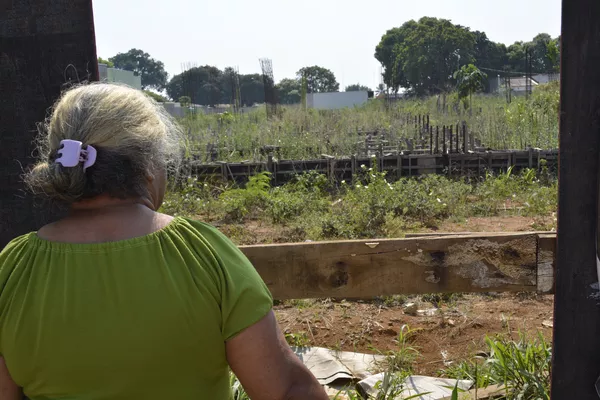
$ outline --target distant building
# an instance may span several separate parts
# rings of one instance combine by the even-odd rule
[[[166,102],[161,104],[170,115],[174,117],[184,117],[188,113],[197,113],[201,112],[205,114],[218,114],[226,112],[232,113],[234,112],[233,108],[229,105],[221,105],[213,107],[204,106],[195,104],[191,104],[184,107],[183,108],[179,102]],[[237,112],[243,113],[247,113],[257,109],[262,106],[257,105],[255,106],[245,107],[241,107]]]
[[[369,98],[369,92],[365,91],[353,91],[351,92],[340,92],[318,93],[308,93],[306,96],[306,104],[307,108],[312,108],[316,109],[329,110],[358,107],[366,103]]]
[[[104,64],[98,63],[99,71],[99,77],[101,82],[110,82],[126,84],[128,86],[140,90],[142,89],[141,80],[141,76],[136,76],[133,72],[115,68],[111,68]]]
[[[540,84],[532,78],[520,77],[511,77],[508,81],[508,85],[511,91],[516,94],[525,93],[529,87],[531,91]]]
[[[532,75],[532,79],[533,79],[540,84],[546,84],[555,81],[559,81],[560,79],[560,74],[558,73],[552,73],[548,74],[536,74]]]
[[[526,76],[516,77],[511,77],[507,79],[498,75],[496,79],[489,79],[489,92],[495,93],[501,90],[505,90],[509,87],[514,94],[524,94],[527,89],[527,81],[529,79],[529,83],[532,90],[536,88],[537,86],[551,82],[560,80],[560,74],[556,73],[550,74],[534,74],[529,78],[524,77]]]

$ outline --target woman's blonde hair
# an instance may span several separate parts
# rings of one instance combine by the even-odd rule
[[[105,194],[119,198],[147,196],[147,174],[162,169],[178,169],[181,152],[181,130],[164,108],[140,91],[120,85],[101,83],[74,87],[64,93],[54,106],[52,114],[42,127],[38,145],[40,160],[25,176],[25,181],[34,193],[64,204],[70,204],[83,199]],[[75,167],[65,167],[54,161],[59,157],[58,151],[64,138],[82,142],[84,147],[91,144],[97,151],[96,163],[84,171],[82,163]]]

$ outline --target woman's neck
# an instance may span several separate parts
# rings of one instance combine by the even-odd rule
[[[51,241],[74,243],[97,243],[124,240],[149,234],[161,229],[170,223],[173,218],[158,213],[144,204],[138,201],[112,199],[105,201],[88,201],[79,203],[72,207],[67,217],[54,223],[45,226],[37,233],[41,238]]]

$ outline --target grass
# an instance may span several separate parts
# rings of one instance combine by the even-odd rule
[[[550,399],[550,369],[552,354],[552,350],[549,344],[540,333],[537,338],[531,339],[520,333],[517,339],[513,340],[506,336],[486,337],[489,356],[485,358],[479,357],[472,360],[463,361],[441,372],[443,376],[456,379],[468,379],[473,380],[478,388],[483,388],[493,384],[500,384],[505,386],[505,393],[501,400],[527,400]]]
[[[447,108],[443,108],[443,97],[403,100],[387,106],[383,101],[375,100],[360,108],[332,111],[304,110],[298,106],[284,107],[280,117],[268,120],[264,107],[246,114],[236,115],[226,113],[218,115],[193,114],[180,120],[187,134],[191,153],[201,160],[208,160],[212,148],[216,160],[233,161],[265,159],[265,154],[260,152],[263,146],[278,146],[277,157],[283,159],[302,159],[319,158],[323,153],[335,156],[349,156],[364,147],[365,132],[376,132],[384,134],[390,145],[406,148],[404,139],[419,139],[420,135],[415,127],[414,117],[429,115],[431,126],[454,126],[465,120],[471,133],[485,145],[495,149],[522,149],[529,145],[541,148],[556,148],[558,144],[558,118],[559,88],[556,82],[537,88],[530,98],[515,97],[509,105],[503,96],[479,95],[473,96],[473,110],[464,110],[454,93],[446,96]]]
[[[162,211],[174,215],[197,217],[216,224],[227,224],[231,237],[245,239],[250,235],[243,226],[251,221],[288,230],[293,241],[390,237],[401,237],[407,232],[436,227],[446,220],[458,221],[473,217],[512,216],[535,216],[537,228],[548,230],[554,228],[554,222],[548,220],[557,207],[557,180],[542,171],[539,175],[532,169],[515,175],[511,170],[499,175],[489,175],[483,179],[470,181],[429,174],[421,178],[405,178],[395,182],[388,181],[385,174],[363,166],[361,175],[355,182],[344,182],[339,186],[332,186],[324,175],[312,173],[297,176],[294,181],[279,187],[272,187],[267,172],[253,176],[245,187],[224,186],[191,178],[177,191],[170,193],[165,200]]]

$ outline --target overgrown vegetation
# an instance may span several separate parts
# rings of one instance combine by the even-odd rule
[[[205,220],[233,225],[253,221],[287,228],[294,232],[293,240],[351,239],[377,237],[401,237],[404,233],[435,226],[448,219],[458,222],[477,216],[485,217],[503,215],[548,216],[557,210],[557,181],[547,173],[537,176],[534,170],[526,170],[519,174],[512,173],[511,169],[500,175],[489,175],[483,179],[469,182],[461,179],[452,180],[441,175],[429,175],[419,178],[405,178],[391,183],[382,172],[362,166],[360,177],[354,182],[342,182],[340,186],[333,186],[325,176],[314,173],[299,175],[290,183],[277,187],[272,187],[268,172],[253,176],[244,188],[202,182],[190,177],[180,190],[168,195],[162,210],[173,215],[198,216]]]
[[[415,127],[414,117],[429,115],[431,126],[453,126],[465,120],[471,134],[485,146],[495,149],[523,149],[528,146],[548,149],[558,147],[558,111],[559,91],[558,82],[553,82],[536,89],[529,99],[515,96],[509,105],[503,96],[472,95],[469,110],[465,110],[458,93],[454,93],[419,99],[405,99],[386,106],[384,100],[373,100],[361,108],[330,111],[304,110],[298,106],[283,107],[279,116],[268,120],[264,108],[242,114],[230,114],[225,119],[220,115],[197,113],[188,115],[180,121],[188,133],[192,151],[200,161],[210,161],[210,148],[214,153],[213,157],[222,161],[232,161],[265,159],[265,154],[260,151],[265,145],[277,149],[274,153],[277,158],[298,160],[319,158],[323,153],[335,156],[350,156],[364,149],[367,132],[385,136],[388,145],[407,149],[405,139],[420,139],[420,134]]]

